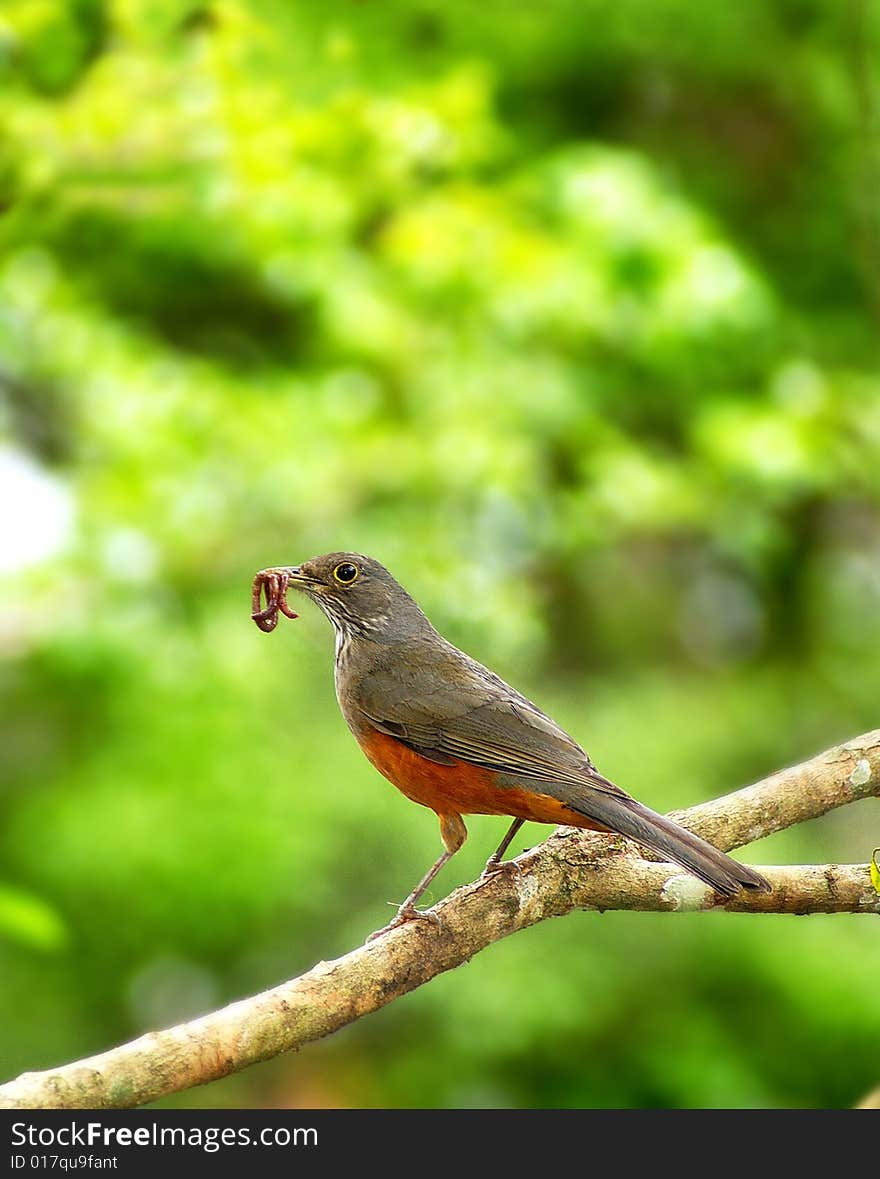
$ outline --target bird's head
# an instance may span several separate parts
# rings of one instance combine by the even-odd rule
[[[289,588],[299,590],[317,604],[342,635],[372,638],[384,642],[401,641],[431,627],[425,615],[406,591],[378,561],[358,553],[340,551],[314,557],[297,566],[276,567],[289,575]]]

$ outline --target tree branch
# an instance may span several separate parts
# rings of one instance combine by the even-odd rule
[[[517,858],[518,870],[459,889],[434,909],[442,924],[411,923],[332,962],[322,962],[300,977],[185,1024],[145,1036],[101,1054],[45,1072],[28,1073],[0,1087],[0,1108],[94,1108],[135,1106],[219,1078],[328,1035],[467,960],[493,942],[540,921],[579,909],[605,910],[692,911],[722,908],[738,912],[791,913],[879,913],[880,901],[871,884],[867,864],[761,868],[774,887],[771,894],[741,893],[722,906],[714,891],[676,867],[643,860],[626,840],[561,828],[539,847]],[[678,821],[727,851],[850,802],[880,793],[880,733],[878,729],[732,794],[676,814]]]

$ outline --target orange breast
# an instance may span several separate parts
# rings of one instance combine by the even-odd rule
[[[587,827],[594,827],[586,818],[551,796],[522,787],[500,786],[494,772],[461,760],[449,765],[438,764],[417,753],[395,738],[372,729],[358,737],[361,749],[376,769],[410,799],[439,813],[505,815],[539,822]]]

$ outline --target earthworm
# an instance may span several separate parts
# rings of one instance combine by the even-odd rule
[[[277,625],[279,609],[287,618],[295,619],[298,615],[288,606],[286,595],[290,578],[290,572],[282,568],[270,568],[259,571],[254,578],[252,590],[252,619],[263,633],[271,633]],[[262,603],[264,593],[266,601],[265,608]]]

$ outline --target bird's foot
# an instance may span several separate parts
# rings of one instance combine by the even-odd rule
[[[523,868],[516,860],[496,861],[490,858],[485,867],[480,877],[480,881],[483,882],[493,879],[501,875],[519,876],[523,873]]]
[[[369,935],[366,939],[367,943],[371,942],[391,931],[411,921],[427,921],[442,929],[442,922],[439,916],[432,910],[425,911],[416,909],[412,903],[404,902],[393,919],[385,926]]]

